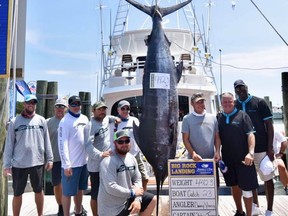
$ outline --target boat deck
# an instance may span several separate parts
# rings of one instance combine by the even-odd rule
[[[37,215],[36,207],[34,203],[34,192],[28,192],[23,195],[23,202],[20,216],[33,216]],[[219,216],[230,216],[235,214],[235,207],[234,202],[232,196],[219,196]],[[287,216],[287,211],[288,195],[275,195],[274,200],[274,216]],[[46,195],[44,201],[44,216],[52,216],[57,215],[58,208],[55,200],[53,195]],[[169,216],[169,196],[161,196],[161,201],[159,215],[162,216]],[[88,215],[92,215],[90,208],[90,196],[86,194],[83,198],[83,204],[84,208],[88,211]],[[266,204],[266,199],[264,195],[259,196],[260,208],[265,216]],[[8,216],[12,216],[12,195],[9,195],[8,200]],[[71,209],[71,215],[73,215],[73,203]]]

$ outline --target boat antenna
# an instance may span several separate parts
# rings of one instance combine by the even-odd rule
[[[266,17],[262,12],[257,6],[254,2],[253,0],[250,0],[257,10],[258,10],[268,23],[278,35],[286,45],[287,47],[288,45],[288,44],[285,40],[276,29]]]
[[[99,78],[100,82],[97,83],[98,87],[97,87],[98,89],[100,84],[101,85],[100,81],[101,82],[102,81],[104,72],[104,54],[105,56],[104,49],[104,41],[103,24],[103,11],[102,11],[104,7],[105,7],[107,6],[103,6],[101,0],[99,0],[99,7],[96,8],[99,8],[100,12],[100,23],[101,45],[101,70]],[[97,95],[97,101],[100,97],[100,95]]]

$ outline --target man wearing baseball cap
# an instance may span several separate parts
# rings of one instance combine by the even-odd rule
[[[121,121],[118,117],[112,116],[107,116],[107,107],[104,102],[99,101],[92,105],[92,110],[93,116],[90,121],[86,126],[84,130],[85,146],[86,151],[88,155],[88,159],[87,168],[89,172],[91,184],[91,199],[90,204],[93,215],[97,216],[97,200],[100,180],[99,177],[100,162],[101,162],[103,158],[110,156],[111,152],[110,147],[111,149],[110,134],[110,128],[109,124],[112,123],[114,124],[116,121],[120,122]]]
[[[235,102],[235,107],[247,113],[251,119],[256,131],[255,136],[255,155],[253,151],[254,163],[257,171],[262,181],[264,181],[267,201],[267,209],[265,215],[268,216],[273,215],[274,184],[273,180],[275,173],[271,172],[268,176],[261,172],[260,168],[260,164],[263,159],[267,154],[271,161],[274,161],[273,141],[274,133],[273,120],[273,116],[269,107],[264,99],[254,96],[248,93],[248,87],[243,80],[239,79],[234,82],[234,89],[236,94],[238,98]],[[257,194],[257,190],[253,190],[253,213],[258,214],[262,213],[260,212]]]
[[[126,100],[121,100],[118,104],[117,108],[118,116],[121,120],[121,122],[117,124],[117,122],[114,126],[114,132],[115,132],[122,129],[128,130],[131,137],[131,144],[130,153],[136,158],[140,172],[142,177],[142,181],[143,187],[145,191],[147,190],[147,186],[149,179],[145,166],[144,167],[143,155],[134,138],[133,129],[133,124],[139,125],[139,120],[135,117],[130,115],[130,103]]]
[[[62,171],[62,177],[61,181],[62,185],[62,203],[65,216],[68,216],[70,213],[71,197],[74,196],[75,206],[75,215],[87,215],[82,206],[83,191],[87,189],[88,185],[87,157],[84,141],[84,129],[89,121],[86,115],[81,114],[81,101],[79,96],[71,96],[68,100],[68,104],[69,109],[67,113],[61,120],[59,124],[58,135],[58,144],[59,152],[61,160]]]
[[[107,157],[103,159],[100,165],[100,185],[98,198],[99,206],[98,216],[102,216],[111,215],[122,216],[138,214],[150,216],[155,208],[156,202],[156,196],[148,192],[144,192],[142,186],[141,175],[138,169],[137,162],[134,156],[129,152],[131,146],[130,142],[131,138],[129,131],[125,130],[118,130],[114,135],[114,141],[115,149],[110,157]]]
[[[44,167],[48,171],[52,169],[53,165],[53,155],[51,147],[47,125],[45,118],[35,113],[38,100],[36,96],[32,94],[29,94],[24,97],[24,108],[21,114],[12,119],[8,127],[8,134],[7,134],[3,160],[4,175],[7,176],[12,175],[14,196],[13,199],[13,215],[20,215],[20,213],[22,202],[22,194],[24,193],[27,182],[28,175],[30,176],[30,180],[35,196],[35,202],[37,207],[38,215],[43,215],[44,196],[43,189]]]
[[[67,100],[63,98],[58,98],[60,99],[57,99],[54,105],[54,116],[46,120],[47,122],[48,129],[51,142],[52,149],[54,158],[52,172],[52,182],[54,194],[56,201],[58,205],[58,211],[57,216],[61,216],[65,214],[63,213],[62,198],[62,194],[61,173],[61,161],[58,146],[58,127],[61,120],[64,116],[67,110]]]

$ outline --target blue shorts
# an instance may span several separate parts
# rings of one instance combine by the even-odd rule
[[[58,162],[53,162],[52,175],[52,185],[55,186],[59,185],[61,182],[61,161],[56,161]]]
[[[72,168],[72,176],[69,177],[65,176],[63,167],[61,172],[62,176],[62,191],[63,195],[68,196],[73,196],[77,195],[78,191],[81,190],[86,190],[88,186],[88,173],[87,166],[85,165],[81,167]]]

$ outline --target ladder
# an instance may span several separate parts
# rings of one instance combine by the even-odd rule
[[[113,29],[112,35],[110,35],[110,47],[107,55],[106,60],[104,67],[104,78],[103,82],[105,82],[111,75],[113,71],[113,66],[115,63],[117,57],[116,53],[120,48],[121,50],[120,44],[121,38],[125,30],[125,29],[127,22],[128,13],[129,13],[130,4],[124,0],[119,0],[119,4],[117,10],[117,12]],[[112,44],[112,38],[114,38],[117,37],[118,39],[114,41],[114,43],[112,48],[111,42]],[[114,47],[115,47],[114,51],[113,48]]]

